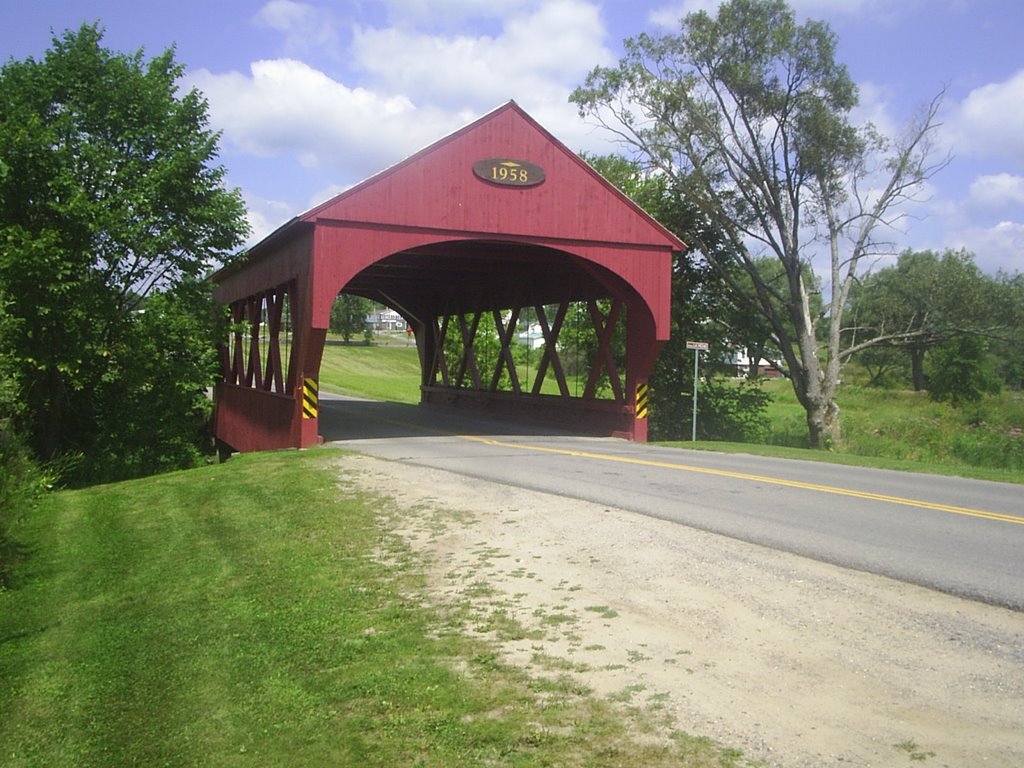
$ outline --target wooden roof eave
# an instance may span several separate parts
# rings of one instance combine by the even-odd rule
[[[302,220],[301,217],[293,217],[241,255],[208,277],[207,281],[217,284],[245,269],[271,256],[293,240],[313,229],[315,223]]]

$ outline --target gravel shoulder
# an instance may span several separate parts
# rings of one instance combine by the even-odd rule
[[[769,766],[1024,766],[1024,614],[966,600],[591,503],[484,482],[451,473],[353,455],[339,460],[347,481],[395,502],[395,530],[426,562],[429,589],[439,602],[470,602],[481,617],[500,612],[534,632],[526,639],[499,642],[504,658],[536,675],[572,674],[600,696],[646,709],[663,728],[711,738]]]

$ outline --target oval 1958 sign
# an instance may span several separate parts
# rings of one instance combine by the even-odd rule
[[[501,158],[493,158],[477,161],[473,166],[473,172],[479,178],[490,183],[504,186],[529,187],[542,183],[545,179],[544,170],[539,166],[531,162]]]

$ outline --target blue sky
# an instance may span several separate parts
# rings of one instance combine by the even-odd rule
[[[229,182],[244,192],[256,241],[288,219],[407,156],[513,98],[570,148],[604,154],[616,150],[606,135],[581,120],[566,99],[593,66],[617,62],[625,37],[672,31],[686,11],[716,8],[716,0],[350,0],[346,1],[218,0],[143,3],[138,0],[1,0],[0,59],[40,57],[50,45],[51,34],[97,20],[105,27],[107,47],[155,54],[173,45],[187,70],[186,87],[197,86],[208,96],[212,126],[223,131],[221,161],[229,168]],[[870,120],[890,135],[945,86],[940,142],[953,161],[931,181],[924,199],[910,208],[894,238],[897,248],[968,248],[987,272],[1024,270],[1024,5],[1020,0],[790,0],[799,17],[827,20],[839,38],[838,56],[860,87],[859,120]]]

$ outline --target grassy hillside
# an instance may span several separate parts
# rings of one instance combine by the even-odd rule
[[[339,473],[336,450],[238,456],[224,465],[53,495],[15,531],[31,555],[15,571],[12,589],[0,590],[0,763],[9,768],[68,766],[413,766],[730,766],[733,754],[681,735],[667,743],[639,743],[644,726],[574,684],[535,681],[501,664],[491,646],[461,634],[458,605],[442,614],[424,599],[416,561],[388,531],[388,503],[358,495]]]
[[[330,344],[325,347],[320,372],[320,385],[322,389],[339,394],[404,403],[419,403],[420,366],[416,345],[400,342],[395,344],[369,346]]]

